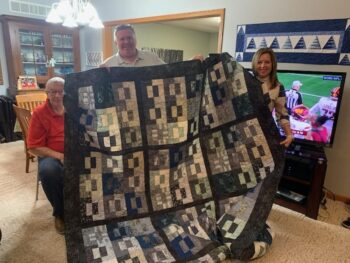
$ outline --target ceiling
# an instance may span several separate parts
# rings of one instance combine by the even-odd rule
[[[206,18],[200,18],[194,19],[178,20],[174,21],[158,22],[161,24],[171,25],[199,31],[210,33],[218,33],[219,31],[220,18],[218,17],[210,17]]]

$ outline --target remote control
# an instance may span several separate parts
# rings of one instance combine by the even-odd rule
[[[302,201],[306,198],[305,196],[290,190],[281,188],[283,189],[278,189],[277,192],[278,195],[282,196],[295,201],[297,202],[301,202]]]

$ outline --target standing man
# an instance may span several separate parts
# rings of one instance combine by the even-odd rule
[[[297,105],[303,104],[302,96],[300,92],[299,91],[302,84],[299,80],[295,80],[294,82],[293,80],[292,86],[290,90],[286,91],[286,107],[288,111],[288,114],[291,115],[291,110]]]
[[[122,24],[115,27],[114,37],[114,41],[118,48],[118,53],[108,58],[102,63],[101,67],[117,67],[115,66],[124,67],[138,67],[165,64],[158,56],[152,53],[147,51],[143,51],[136,48],[137,42],[135,33],[134,29],[132,25],[126,24]]]
[[[43,104],[37,107],[34,111],[30,122],[27,143],[30,152],[38,157],[38,171],[43,189],[47,197],[53,208],[53,215],[55,218],[55,226],[57,233],[64,234],[63,207],[63,172],[64,150],[64,113],[63,98],[64,80],[58,77],[54,77],[47,81],[45,89],[48,97],[47,101]]]

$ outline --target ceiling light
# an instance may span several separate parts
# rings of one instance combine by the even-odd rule
[[[92,5],[89,0],[61,0],[60,2],[54,3],[53,2],[52,7],[46,19],[47,22],[54,23],[62,23],[63,26],[71,27],[75,27],[87,25],[94,28],[103,28],[104,26],[97,14],[96,9]]]

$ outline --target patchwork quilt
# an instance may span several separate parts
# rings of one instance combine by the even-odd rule
[[[65,120],[65,166],[64,185],[67,257],[69,262],[219,262],[233,259],[246,260],[263,255],[267,246],[272,242],[265,223],[272,206],[275,194],[284,165],[284,156],[276,126],[268,109],[258,81],[254,78],[226,53],[211,56],[204,61],[188,61],[171,64],[138,68],[101,68],[68,75],[66,79],[64,103],[66,111]]]

